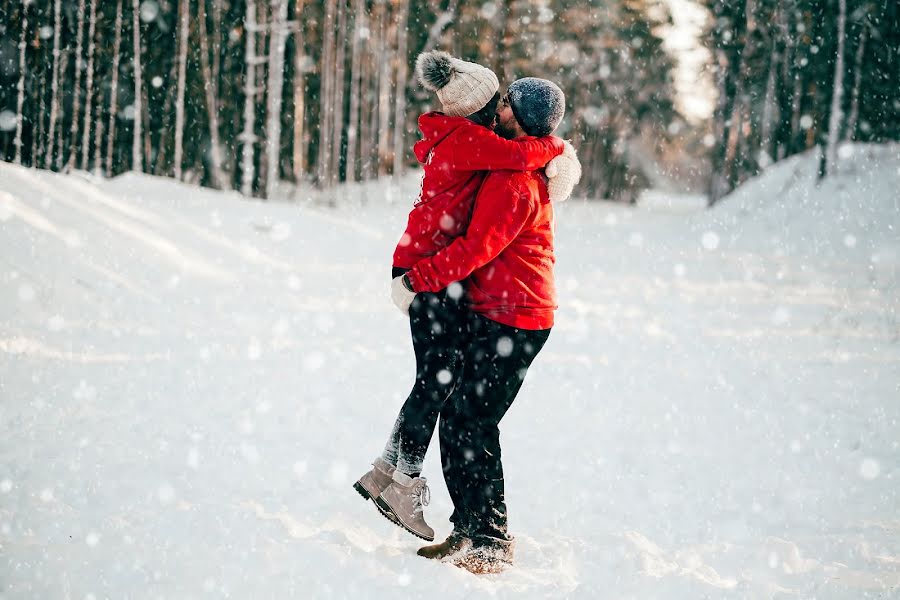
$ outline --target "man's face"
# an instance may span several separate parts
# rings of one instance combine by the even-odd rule
[[[504,95],[500,100],[497,107],[497,112],[496,125],[494,131],[500,136],[507,139],[513,139],[524,134],[514,115],[509,103],[508,95]]]

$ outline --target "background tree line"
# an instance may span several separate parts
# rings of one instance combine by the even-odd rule
[[[674,114],[668,73],[672,66],[652,28],[668,16],[662,11],[650,11],[641,1],[615,2],[594,6],[580,2],[558,2],[433,0],[409,4],[409,0],[247,0],[227,3],[220,0],[3,1],[2,82],[0,106],[6,107],[7,126],[0,128],[0,147],[5,159],[56,170],[87,169],[110,176],[131,169],[267,196],[278,179],[329,187],[346,180],[365,180],[402,171],[414,161],[410,149],[416,138],[415,115],[437,106],[434,97],[417,86],[410,66],[418,52],[436,48],[492,66],[506,83],[523,75],[553,78],[569,93],[570,115],[560,133],[578,139],[584,160],[597,164],[585,177],[585,191],[606,196],[629,194],[636,182],[626,156],[628,141],[644,129],[664,129]]]
[[[816,146],[821,147],[820,177],[835,168],[838,143],[849,140],[872,142],[900,140],[900,7],[896,1],[874,0],[712,0],[706,2],[713,17],[706,35],[718,90],[718,100],[711,127],[716,144],[711,151],[710,197],[713,202],[772,162]]]
[[[266,197],[280,180],[332,188],[340,181],[359,181],[401,172],[414,163],[410,148],[417,137],[415,118],[420,112],[437,107],[434,97],[416,84],[410,65],[419,52],[436,48],[492,66],[504,84],[527,74],[556,80],[567,93],[568,113],[559,133],[574,140],[586,169],[579,192],[597,197],[632,199],[639,188],[650,184],[665,149],[677,148],[697,159],[711,158],[713,197],[719,196],[768,162],[825,141],[838,49],[839,3],[850,2],[844,33],[841,136],[868,140],[897,139],[897,7],[859,0],[705,0],[712,16],[704,39],[712,51],[719,101],[712,123],[687,124],[676,111],[672,81],[673,59],[663,50],[659,28],[671,19],[663,3],[647,0],[574,1],[358,0],[32,0],[0,0],[0,158],[56,170],[84,169],[110,176],[132,169]],[[713,144],[691,143],[710,126]]]

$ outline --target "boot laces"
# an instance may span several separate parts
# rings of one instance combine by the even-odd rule
[[[413,489],[412,494],[416,507],[416,511],[421,511],[423,506],[429,505],[430,501],[430,489],[427,485],[424,478],[417,483]]]

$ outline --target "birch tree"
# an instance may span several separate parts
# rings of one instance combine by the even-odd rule
[[[364,100],[360,108],[361,114],[359,118],[360,127],[359,132],[360,141],[359,145],[360,167],[361,179],[365,181],[372,178],[373,169],[372,154],[376,144],[374,137],[377,125],[378,108],[377,103],[377,77],[378,61],[374,52],[376,35],[373,29],[375,19],[370,19],[367,15],[365,29],[368,33],[365,38],[364,50],[361,65],[361,90]]]
[[[256,18],[256,6],[254,0],[247,0],[244,28],[245,40],[245,68],[244,105],[243,116],[244,122],[243,131],[239,138],[242,143],[241,172],[241,193],[249,197],[252,193],[253,182],[255,178],[254,158],[255,126],[256,98],[256,64],[255,39],[257,31]]]
[[[24,84],[26,71],[25,55],[27,31],[28,27],[27,14],[29,2],[25,0],[22,7],[22,11],[21,32],[19,46],[19,76],[17,86],[17,101],[16,124],[16,131],[14,141],[15,151],[14,164],[21,164],[22,156],[22,134],[24,119],[23,115],[25,88]]]
[[[334,37],[336,0],[327,0],[323,25],[324,38],[323,43],[323,58],[320,62],[320,115],[317,180],[321,184],[327,185],[331,182],[330,172],[332,145],[334,106],[333,102],[335,41]]]
[[[53,59],[51,91],[51,104],[49,122],[48,142],[44,164],[45,168],[51,168],[53,164],[54,152],[54,143],[56,131],[56,122],[58,117],[59,107],[59,77],[60,55],[61,11],[61,0],[55,0],[54,8]]]
[[[134,125],[132,149],[132,169],[139,172],[143,172],[142,147],[142,129],[141,124],[143,116],[142,97],[141,41],[140,36],[140,22],[139,18],[140,0],[132,0],[133,16],[133,34],[134,54],[133,58],[134,72]]]
[[[409,0],[399,0],[399,8],[397,18],[397,70],[395,98],[393,150],[393,177],[399,177],[403,171],[405,154],[406,90],[408,67],[407,49]]]
[[[295,13],[296,28],[294,37],[295,41],[295,48],[293,64],[293,97],[294,107],[293,130],[293,156],[292,161],[294,183],[299,183],[303,177],[306,167],[306,148],[307,144],[305,124],[306,60],[304,36],[305,26],[302,16],[304,0],[296,0]]]
[[[360,99],[362,42],[361,38],[365,25],[365,0],[354,0],[354,16],[352,33],[351,52],[350,95],[349,121],[347,133],[346,166],[346,181],[356,181],[356,161],[358,153],[358,147],[357,143],[360,119]]]
[[[118,93],[119,71],[121,55],[121,35],[123,24],[123,0],[117,0],[115,23],[115,30],[113,54],[112,75],[110,93],[110,106],[109,123],[107,129],[107,140],[105,168],[107,176],[111,176],[113,172],[113,155],[115,139],[116,123],[118,108]]]
[[[342,139],[344,119],[345,62],[346,44],[346,35],[335,35],[335,50],[333,94],[332,151],[330,173],[328,185],[333,187],[338,183],[340,174],[340,165],[342,154]],[[337,31],[343,33],[346,29],[347,0],[338,0],[337,13],[338,18]]]
[[[91,120],[93,115],[92,109],[94,66],[96,21],[96,8],[97,0],[91,0],[88,33],[88,58],[86,78],[86,89],[84,123],[83,122],[82,155],[80,169],[87,170],[90,148]]]
[[[271,0],[271,11],[268,80],[267,124],[266,143],[267,155],[266,198],[273,198],[280,176],[280,152],[282,97],[284,77],[284,62],[286,35],[287,7],[287,0]]]
[[[208,116],[208,121],[210,137],[210,151],[211,175],[214,187],[218,189],[223,189],[225,185],[225,178],[222,168],[222,151],[220,143],[219,132],[218,79],[214,75],[210,64],[208,34],[207,29],[205,0],[199,0],[198,18],[200,43],[200,58],[202,75],[204,80],[204,92]],[[219,53],[217,48],[215,54]]]
[[[390,141],[390,93],[392,85],[392,71],[393,55],[392,48],[388,41],[388,37],[393,30],[387,25],[388,17],[388,6],[385,0],[379,0],[381,7],[381,11],[379,15],[379,50],[377,54],[380,61],[380,66],[378,78],[378,111],[377,175],[385,175]]]
[[[84,66],[83,61],[83,51],[82,42],[84,25],[85,9],[85,0],[79,0],[77,11],[76,42],[75,57],[75,75],[73,91],[72,112],[72,116],[70,138],[69,142],[71,146],[67,163],[66,170],[69,171],[73,169],[75,165],[78,146],[76,142],[78,138],[78,126],[80,110],[80,90],[81,74]]]
[[[179,39],[178,72],[176,109],[174,161],[174,175],[177,180],[182,180],[183,144],[185,109],[184,104],[186,80],[187,50],[189,35],[190,0],[179,0]]]
[[[854,81],[851,93],[850,113],[847,120],[844,139],[849,140],[855,140],[859,111],[859,99],[862,80],[863,66],[863,60],[865,53],[868,31],[868,24],[864,18],[854,62]]]
[[[846,19],[846,0],[838,0],[839,10],[837,26],[838,44],[835,64],[833,86],[828,135],[825,155],[826,161],[826,173],[836,174],[837,170],[837,149],[843,117],[842,105],[843,95],[844,61],[844,50]]]

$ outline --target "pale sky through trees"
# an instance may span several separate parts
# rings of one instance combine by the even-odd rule
[[[709,17],[707,11],[690,0],[666,0],[674,23],[662,33],[665,48],[677,59],[675,74],[676,103],[679,110],[687,119],[698,122],[711,117],[714,108],[715,96],[715,86],[705,69],[710,59],[708,50],[704,48],[700,40],[703,27]]]

